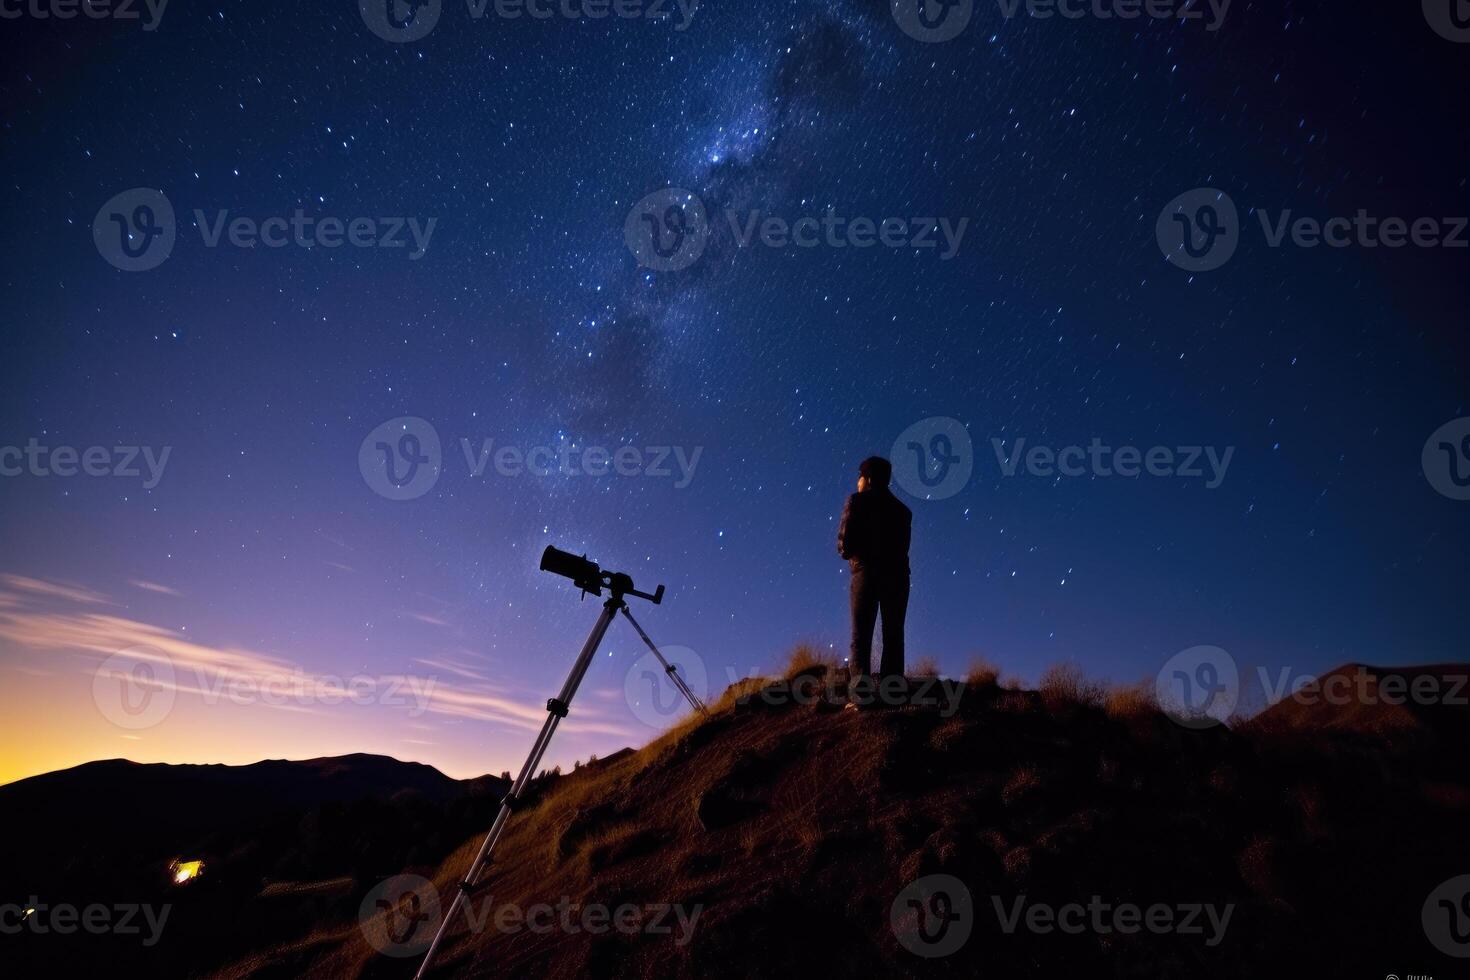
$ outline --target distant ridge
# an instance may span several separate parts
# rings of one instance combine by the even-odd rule
[[[1323,674],[1313,683],[1269,706],[1247,724],[1260,730],[1352,734],[1389,738],[1427,739],[1470,749],[1470,662],[1386,667],[1354,662],[1345,664]]]

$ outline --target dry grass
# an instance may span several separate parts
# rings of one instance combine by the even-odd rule
[[[1123,721],[1152,716],[1160,712],[1154,685],[1146,681],[1140,681],[1134,684],[1110,686],[1105,693],[1103,705],[1105,711],[1110,718]]]
[[[1080,669],[1075,664],[1066,663],[1049,666],[1043,673],[1038,684],[1038,690],[1048,707],[1073,706],[1083,706],[1096,707],[1101,706],[1107,693],[1105,685],[1087,679]]]
[[[977,657],[972,659],[967,669],[965,680],[966,685],[973,688],[993,688],[999,685],[1000,672],[996,666],[983,658]]]
[[[1032,794],[1042,786],[1042,780],[1040,774],[1033,768],[1028,766],[1017,769],[1011,774],[1002,790],[1002,800],[1008,806],[1013,804]]]
[[[940,674],[938,660],[932,656],[923,656],[915,664],[907,673],[911,676],[925,678],[937,678]]]
[[[802,675],[813,674],[821,675],[836,669],[839,665],[835,656],[807,643],[801,643],[794,647],[788,657],[782,676],[789,680]]]

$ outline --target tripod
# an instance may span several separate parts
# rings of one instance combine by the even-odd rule
[[[680,691],[702,715],[709,715],[706,707],[677,673],[677,668],[667,661],[629,611],[624,596],[631,595],[660,604],[664,591],[661,584],[653,595],[635,590],[630,576],[618,573],[602,573],[598,570],[594,579],[579,578],[577,584],[600,595],[600,586],[606,584],[611,591],[558,696],[547,701],[547,717],[516,780],[501,801],[500,809],[475,858],[458,887],[455,896],[434,937],[415,976],[419,980],[426,976],[434,957],[454,918],[466,899],[479,889],[478,879],[521,796],[537,767],[561,719],[568,715],[570,704],[615,615],[621,611],[657,658]],[[557,571],[548,567],[548,558],[543,558],[543,569]],[[547,548],[548,557],[556,549]]]

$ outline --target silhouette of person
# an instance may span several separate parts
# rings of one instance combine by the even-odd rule
[[[882,643],[880,678],[904,676],[904,625],[910,589],[909,552],[913,514],[889,489],[892,469],[889,460],[873,455],[860,463],[857,492],[847,497],[838,531],[837,551],[850,565],[851,646],[849,664],[851,685],[858,694],[872,685],[871,657],[874,628],[881,611]]]

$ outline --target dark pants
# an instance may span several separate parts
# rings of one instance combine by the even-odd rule
[[[852,572],[850,590],[851,622],[851,645],[849,666],[853,678],[871,674],[872,644],[875,623],[881,611],[882,627],[882,647],[880,676],[904,676],[904,626],[910,588],[910,578],[907,569],[891,570],[864,566]]]

